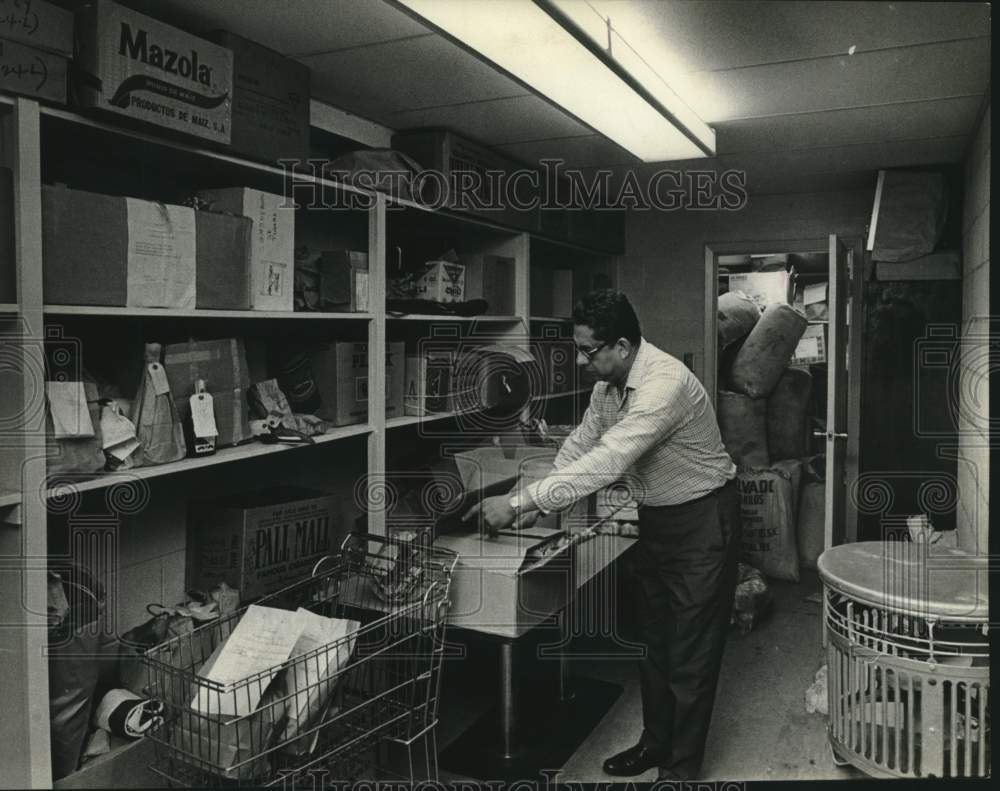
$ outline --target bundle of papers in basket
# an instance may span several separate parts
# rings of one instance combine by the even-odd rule
[[[219,716],[223,719],[246,717],[256,711],[283,706],[284,711],[267,712],[267,719],[280,728],[273,743],[280,744],[293,739],[317,720],[317,715],[326,710],[337,684],[340,672],[350,662],[359,621],[322,616],[300,607],[296,612],[251,604],[226,640],[219,645],[198,672],[199,676],[223,686],[201,685],[191,704],[192,709],[202,714]],[[283,718],[285,727],[278,725]]]

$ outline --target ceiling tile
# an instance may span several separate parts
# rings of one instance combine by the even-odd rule
[[[654,67],[663,64],[665,78],[673,71],[713,70],[846,53],[852,45],[860,51],[990,35],[990,14],[989,3],[918,2],[802,2],[798,0],[775,0],[760,2],[738,1],[732,2],[677,0],[589,0]]]
[[[300,58],[313,72],[313,95],[317,98],[360,114],[370,113],[369,118],[391,126],[390,116],[401,111],[524,95],[525,89],[457,46],[436,35],[432,35],[340,52]]]
[[[638,159],[624,151],[620,147],[599,135],[593,134],[584,137],[543,140],[497,146],[498,149],[521,161],[534,163],[544,158],[551,159],[561,159],[570,167],[600,166],[637,163]]]
[[[397,130],[422,127],[440,127],[447,128],[488,145],[510,144],[541,139],[593,135],[593,131],[541,98],[529,94],[521,96],[435,108],[394,113],[389,117],[388,125]]]
[[[709,95],[717,98],[719,104],[715,117],[705,119],[711,123],[735,119],[876,105],[890,103],[983,94],[989,78],[990,60],[988,38],[828,58],[820,60],[769,65],[729,71],[707,72],[692,76]]]
[[[716,125],[717,151],[723,154],[810,148],[863,143],[877,143],[893,140],[911,140],[965,135],[973,127],[982,99],[981,95],[952,99],[876,106],[872,107],[722,122]]]
[[[322,52],[429,33],[428,29],[405,13],[380,0],[246,0],[135,0],[132,4],[149,15],[195,30],[223,28],[261,43],[287,55]]]

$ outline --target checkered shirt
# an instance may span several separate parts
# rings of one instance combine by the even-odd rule
[[[620,493],[624,503],[629,496],[641,505],[659,506],[681,504],[704,496],[736,476],[736,467],[723,445],[715,413],[704,387],[683,363],[642,339],[636,354],[621,397],[613,384],[597,382],[583,420],[563,444],[555,460],[555,472],[527,489],[530,497],[543,512],[567,509],[572,503],[621,479],[629,489]]]

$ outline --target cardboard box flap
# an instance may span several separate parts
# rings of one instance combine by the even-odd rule
[[[563,556],[562,552],[554,551],[541,556],[539,550],[559,540],[562,535],[561,531],[534,527],[517,536],[503,535],[492,538],[475,533],[442,535],[435,541],[435,545],[458,553],[460,565],[512,577],[544,567],[554,558]]]

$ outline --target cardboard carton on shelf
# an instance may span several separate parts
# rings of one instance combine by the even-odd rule
[[[310,69],[303,64],[269,48],[228,31],[219,30],[209,34],[208,39],[232,51],[233,58],[232,130],[230,148],[239,155],[273,164],[279,159],[306,160],[309,155],[310,131]]]
[[[191,505],[188,520],[189,544],[193,549],[187,587],[209,591],[222,581],[238,590],[243,602],[276,591],[309,575],[316,562],[339,544],[343,536],[336,520],[337,500],[326,493],[298,487],[277,487]]]
[[[463,255],[463,262],[466,268],[465,277],[465,300],[483,299],[488,303],[487,315],[500,315],[507,316],[514,315],[516,309],[515,300],[515,263],[513,258],[487,254],[477,255]]]
[[[68,61],[66,57],[31,46],[0,38],[0,92],[7,92],[64,105],[67,101],[67,87]],[[3,33],[3,29],[0,25],[0,37]]]
[[[797,366],[826,363],[826,325],[809,325],[800,339],[793,354],[790,365]]]
[[[46,0],[0,0],[0,38],[13,41],[70,58],[73,54],[73,13]]]
[[[233,56],[230,50],[108,0],[94,0],[80,8],[76,16],[77,46],[75,64],[83,73],[75,92],[82,105],[218,143],[229,144],[231,137],[233,79]]]
[[[191,309],[196,308],[196,219],[194,209],[131,198],[98,194],[64,187],[42,185],[42,241],[44,298],[47,303],[54,304]]]
[[[339,426],[366,422],[368,418],[368,344],[361,342],[333,342],[315,347],[309,356],[314,379],[322,404],[317,412],[318,416]],[[404,405],[405,365],[405,343],[389,343],[386,347],[386,418],[402,416]]]
[[[324,310],[356,312],[365,312],[369,310],[369,281],[368,256],[367,252],[348,250],[325,251],[318,256],[314,264],[319,278],[319,294],[320,304]]]
[[[196,225],[196,271],[197,281],[196,306],[200,309],[233,310],[249,310],[251,306],[251,259],[252,221],[244,217],[199,210],[195,215]]]
[[[465,300],[465,265],[448,261],[430,261],[425,264],[424,270],[416,281],[416,298],[444,303],[461,302]]]
[[[198,196],[208,203],[208,208],[212,211],[228,213],[249,218],[253,223],[250,253],[251,279],[251,310],[291,312],[294,308],[294,283],[295,210],[291,205],[287,205],[284,196],[246,187],[234,187],[200,191]]]
[[[771,271],[767,272],[734,273],[729,275],[729,291],[741,291],[748,295],[763,310],[767,305],[777,303],[791,303],[794,299],[794,279],[790,273],[785,271]]]
[[[429,352],[415,355],[407,355],[405,361],[404,411],[407,416],[424,416],[432,414],[446,412],[452,409],[450,390],[452,370],[454,365],[453,354],[446,352]]]
[[[219,433],[216,439],[217,448],[233,445],[252,439],[249,423],[249,413],[247,397],[250,381],[243,339],[237,338],[170,344],[164,347],[164,366],[173,397],[183,420],[190,415],[189,396],[195,392],[195,385],[198,380],[204,380],[208,392],[212,395],[216,424]]]

